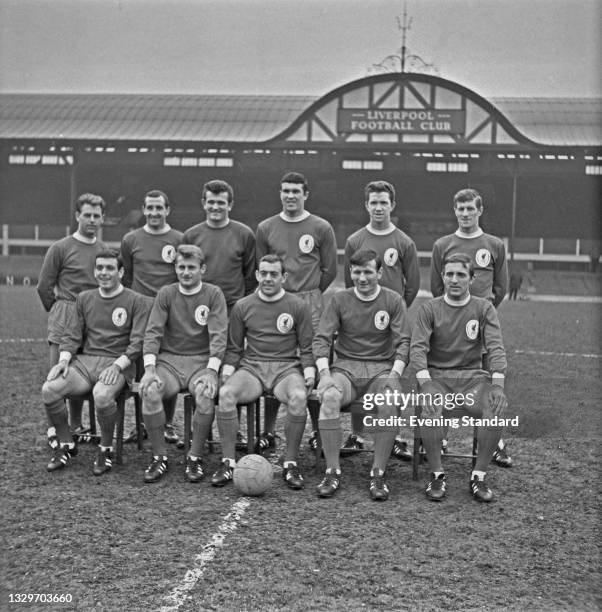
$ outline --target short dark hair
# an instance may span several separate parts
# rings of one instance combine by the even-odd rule
[[[106,208],[106,204],[104,200],[101,196],[95,194],[89,193],[85,193],[80,195],[77,199],[75,204],[75,208],[77,212],[81,212],[83,205],[87,204],[93,206],[100,206],[103,214],[104,214]]]
[[[202,190],[202,199],[205,200],[205,195],[207,191],[216,195],[225,191],[228,195],[228,203],[232,203],[234,198],[234,194],[233,189],[231,185],[225,181],[221,180],[210,180],[203,185]]]
[[[382,268],[382,260],[376,251],[369,249],[360,249],[353,253],[349,261],[349,266],[357,265],[361,266],[365,265],[371,261],[375,261],[377,271]]]
[[[96,254],[95,258],[95,262],[100,258],[115,259],[117,260],[118,268],[119,269],[123,268],[123,260],[121,256],[120,252],[115,249],[104,249]]]
[[[308,182],[306,178],[303,174],[296,172],[290,171],[285,173],[280,180],[280,184],[287,183],[291,183],[302,184],[303,186],[304,193],[308,193]]]
[[[460,252],[456,252],[447,256],[444,260],[443,265],[443,272],[447,263],[457,263],[461,264],[468,270],[470,278],[474,278],[474,269],[473,264],[471,258],[468,254]]]
[[[265,255],[261,257],[258,263],[257,268],[259,271],[259,265],[263,262],[272,264],[275,263],[279,263],[281,267],[282,274],[286,272],[283,259],[279,255],[272,253]]]
[[[176,253],[176,263],[178,255],[184,259],[196,259],[202,267],[205,262],[205,256],[201,248],[195,245],[186,244],[182,244],[177,247]]]
[[[144,196],[143,201],[144,206],[147,198],[159,198],[159,197],[163,198],[166,207],[170,207],[169,199],[165,192],[157,189],[154,189],[147,192]]]
[[[474,201],[478,209],[481,209],[483,205],[482,198],[478,191],[470,188],[459,190],[455,195],[453,199],[454,203],[454,207],[459,203],[465,203]]]
[[[375,193],[386,192],[390,194],[391,202],[395,202],[395,190],[392,184],[386,181],[381,180],[377,181],[372,181],[367,184],[364,189],[365,201],[367,202],[369,198],[369,193]]]

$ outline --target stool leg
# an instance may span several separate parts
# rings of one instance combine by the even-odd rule
[[[317,399],[309,399],[307,404],[313,429],[317,432],[316,442],[317,440],[316,448],[314,449],[315,469],[316,473],[320,474],[323,470],[322,459],[322,446],[321,437],[319,429],[319,418],[320,404]]]
[[[117,407],[117,428],[116,435],[115,456],[116,464],[122,465],[123,438],[125,410],[125,400],[126,402],[125,394],[120,394],[117,399],[116,403]]]
[[[414,481],[418,480],[418,468],[420,461],[420,450],[421,440],[420,436],[419,427],[416,425],[414,429],[413,449],[412,460],[412,477]]]
[[[87,399],[88,401],[88,409],[89,417],[90,431],[91,435],[95,435],[97,431],[96,425],[95,408],[95,404],[92,395],[91,393]]]
[[[257,421],[259,418],[260,409],[259,408],[259,399],[254,402],[246,403],[247,429],[247,452],[250,454],[254,453],[255,435],[258,428],[256,430]]]
[[[474,470],[475,464],[476,466],[477,452],[477,428],[473,426],[473,433],[472,454],[472,469]]]
[[[135,418],[135,424],[137,432],[137,447],[139,451],[144,449],[144,442],[142,406],[142,400],[139,394],[135,393],[133,396],[134,400]]]
[[[185,455],[189,452],[191,446],[192,424],[192,418],[194,405],[194,401],[191,395],[187,394],[184,398],[184,441]]]

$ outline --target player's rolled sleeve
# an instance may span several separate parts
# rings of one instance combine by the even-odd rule
[[[207,322],[210,350],[210,358],[218,359],[222,361],[226,352],[228,324],[227,309],[226,302],[222,291],[216,287],[216,291],[212,297],[210,305],[210,313]]]
[[[323,313],[319,323],[318,328],[313,340],[312,346],[314,359],[316,362],[320,359],[330,359],[330,349],[334,336],[340,327],[340,317],[335,296],[333,296]]]
[[[390,330],[395,348],[395,360],[403,361],[406,366],[409,362],[410,336],[407,319],[407,311],[404,302],[400,299],[392,313],[390,324]]]
[[[39,276],[39,281],[37,287],[37,292],[46,311],[49,312],[56,299],[54,292],[60,268],[62,264],[59,249],[56,244],[52,244],[48,250],[44,258],[43,264]]]
[[[168,317],[169,310],[166,298],[167,294],[167,287],[163,287],[158,293],[153,303],[144,334],[143,347],[143,355],[158,355],[165,327]]]
[[[153,301],[147,297],[140,295],[134,300],[132,326],[130,333],[130,341],[124,355],[132,362],[136,361],[142,354],[143,344],[146,328]]]
[[[236,303],[231,312],[228,327],[228,335],[226,352],[223,361],[224,365],[228,365],[236,368],[243,354],[244,348],[245,328],[242,311],[240,303]]]
[[[337,268],[337,250],[336,239],[333,228],[328,224],[324,227],[320,247],[321,275],[319,285],[320,292],[324,292],[336,278]]]
[[[508,273],[505,248],[503,243],[501,240],[495,256],[492,288],[493,296],[493,305],[496,307],[502,302],[507,292],[508,286]]]
[[[483,328],[484,344],[487,351],[488,363],[490,371],[505,374],[507,369],[507,362],[500,325],[496,310],[493,305],[487,304],[484,314]]]
[[[420,287],[420,275],[417,250],[415,244],[412,242],[407,245],[401,259],[402,267],[404,278],[404,297],[405,303],[409,308],[417,295]]]
[[[433,331],[433,316],[429,301],[421,306],[417,314],[414,324],[412,328],[409,359],[413,367],[418,371],[427,370],[428,364],[427,358],[430,348],[430,341]]]
[[[437,297],[444,294],[444,285],[442,277],[442,268],[443,256],[440,250],[439,244],[436,242],[433,247],[431,259],[430,274],[430,286],[433,297]]]

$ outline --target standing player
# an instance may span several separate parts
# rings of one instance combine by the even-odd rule
[[[204,280],[218,286],[224,294],[229,313],[237,300],[253,292],[256,286],[255,271],[255,236],[249,227],[239,222],[230,219],[229,215],[234,203],[232,186],[223,180],[213,180],[203,184],[202,195],[202,204],[206,214],[206,220],[188,229],[184,234],[183,243],[199,246],[205,255],[207,271],[204,276]],[[237,434],[237,444],[246,448],[247,442],[240,430]]]
[[[140,392],[143,402],[142,409],[154,458],[144,474],[144,482],[151,483],[159,481],[169,467],[164,436],[165,416],[162,406],[163,399],[173,399],[180,391],[188,391],[195,397],[196,407],[193,420],[192,445],[186,460],[186,477],[191,482],[199,482],[204,476],[201,461],[202,448],[210,432],[214,417],[214,398],[217,391],[218,373],[226,348],[227,328],[227,317],[225,300],[221,289],[202,280],[205,269],[204,254],[198,246],[181,244],[176,251],[176,270],[178,282],[162,288],[155,298],[144,337],[143,355],[145,371],[140,383]]]
[[[277,254],[283,261],[288,274],[283,289],[300,297],[311,307],[313,331],[317,328],[323,309],[322,294],[335,279],[337,267],[337,252],[335,235],[331,225],[320,217],[305,210],[305,203],[309,195],[307,180],[303,175],[295,172],[288,172],[280,180],[280,197],[282,205],[282,212],[266,219],[259,224],[257,231],[257,255],[258,261],[265,255],[270,253]],[[277,409],[266,410],[265,416],[265,429],[258,441],[258,451],[274,446],[275,439],[274,434]]]
[[[477,501],[488,502],[493,501],[493,493],[485,481],[486,471],[504,428],[495,419],[503,419],[508,402],[503,390],[507,363],[497,313],[489,300],[471,295],[469,290],[473,281],[472,256],[456,252],[447,256],[443,265],[444,295],[426,302],[419,310],[412,333],[410,359],[417,369],[417,379],[421,390],[428,398],[445,397],[455,394],[456,404],[447,409],[445,417],[456,417],[458,412],[489,421],[477,429],[477,460],[469,482],[472,495]],[[431,426],[421,425],[421,433],[432,477],[426,489],[427,499],[440,502],[446,495],[446,482],[441,460],[441,444],[444,434],[442,401],[427,401],[422,412],[423,417],[435,420]],[[483,350],[487,353],[490,375],[482,367]]]
[[[492,235],[484,233],[479,224],[479,220],[484,210],[482,198],[475,189],[463,189],[454,195],[454,210],[458,224],[458,230],[454,233],[438,239],[433,246],[431,262],[431,292],[435,298],[444,294],[443,263],[448,256],[455,253],[465,253],[470,256],[474,272],[474,280],[471,286],[471,294],[478,297],[486,298],[497,308],[506,294],[508,283],[508,277],[505,248],[502,240]],[[503,467],[511,467],[512,459],[507,453],[504,443],[501,439],[494,455],[494,462]]]
[[[325,311],[313,343],[313,350],[320,379],[317,391],[321,399],[319,426],[327,468],[324,478],[317,487],[319,497],[332,497],[340,485],[341,473],[339,459],[341,428],[340,409],[366,393],[384,393],[388,390],[398,390],[403,372],[408,361],[409,335],[406,331],[406,308],[402,297],[396,292],[378,285],[383,273],[380,257],[373,250],[361,250],[350,256],[350,270],[354,288],[335,293]],[[370,494],[373,500],[386,500],[390,494],[385,479],[385,471],[394,441],[396,429],[394,425],[373,427],[374,455],[370,479]],[[378,407],[378,418],[395,417],[398,408],[392,401]],[[336,333],[338,335],[334,344],[335,360],[331,370],[329,366],[330,349]]]
[[[86,193],[79,196],[75,203],[76,211],[77,230],[72,234],[52,244],[46,253],[40,274],[37,290],[42,303],[48,314],[48,341],[50,349],[49,360],[50,369],[58,363],[59,347],[63,337],[68,330],[66,325],[70,315],[74,309],[77,296],[80,292],[97,287],[94,274],[95,258],[98,253],[106,249],[105,245],[98,240],[97,236],[103,221],[106,206],[102,197],[90,193]],[[87,433],[82,427],[82,401],[74,400],[69,403],[71,428],[76,436]],[[48,438],[50,446],[56,449],[58,441],[54,427],[49,423]]]
[[[81,292],[78,296],[61,343],[58,363],[52,367],[42,390],[43,399],[48,418],[56,430],[59,443],[52,459],[47,466],[48,472],[64,468],[77,453],[76,443],[71,440],[64,403],[64,398],[70,395],[81,395],[92,390],[102,436],[92,472],[98,476],[112,469],[113,436],[117,415],[115,399],[126,383],[131,382],[135,369],[134,363],[141,353],[144,330],[148,314],[148,303],[142,296],[122,286],[123,267],[117,251],[107,250],[97,252],[93,271],[99,288]],[[80,346],[83,352],[76,354]]]
[[[177,282],[174,264],[176,249],[182,242],[183,234],[171,228],[167,221],[170,211],[170,204],[166,194],[158,190],[150,190],[144,197],[142,209],[146,222],[143,227],[129,232],[122,238],[121,253],[124,263],[125,272],[123,281],[124,285],[143,295],[154,298],[162,287]],[[177,397],[164,403],[166,419],[164,432],[165,440],[170,443],[178,443],[178,438],[173,423]],[[135,428],[125,441],[134,441],[137,433]]]
[[[416,246],[412,239],[392,223],[391,214],[396,205],[394,186],[385,181],[371,181],[364,189],[365,203],[370,219],[368,224],[347,238],[345,249],[344,271],[345,277],[345,285],[348,289],[353,286],[349,264],[350,258],[357,250],[368,249],[376,252],[383,263],[380,285],[396,292],[404,298],[406,309],[410,307],[418,293],[420,285],[420,276]],[[353,430],[341,450],[362,450],[364,443],[361,436],[362,428],[362,414],[352,414]],[[407,443],[401,436],[397,434],[392,451],[392,455],[406,461],[411,461],[412,456]]]
[[[224,383],[220,390],[217,418],[223,452],[222,467],[214,474],[211,482],[215,486],[222,486],[231,481],[235,464],[236,404],[254,401],[264,392],[269,392],[289,408],[285,428],[287,447],[283,468],[283,478],[290,489],[303,489],[304,481],[297,464],[297,456],[307,417],[307,396],[313,387],[315,379],[311,347],[313,333],[309,306],[296,296],[290,294],[282,288],[287,276],[282,260],[275,254],[262,256],[257,269],[258,292],[239,300],[231,313],[228,344],[222,375]]]

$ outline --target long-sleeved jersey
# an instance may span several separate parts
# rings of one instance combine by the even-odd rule
[[[225,300],[222,292],[217,286],[203,282],[198,292],[190,294],[183,294],[178,282],[161,288],[154,301],[144,337],[143,355],[156,355],[161,351],[177,355],[197,355],[216,358],[222,360],[225,352],[228,326]]]
[[[236,367],[243,355],[250,360],[265,361],[300,361],[303,368],[313,366],[312,351],[312,343],[313,331],[309,306],[300,298],[285,292],[281,298],[275,301],[264,301],[257,292],[238,301],[231,312],[228,339],[228,348],[224,363]]]
[[[230,220],[227,226],[220,228],[210,227],[205,221],[188,229],[184,234],[183,244],[193,244],[201,248],[205,257],[206,271],[203,277],[206,281],[219,286],[223,291],[228,307],[232,307],[237,300],[251,293],[256,288],[255,267],[255,236],[249,227],[239,222]]]
[[[94,275],[95,259],[97,254],[107,248],[106,244],[98,240],[91,244],[78,240],[74,235],[70,235],[52,244],[46,253],[40,273],[37,291],[46,311],[49,311],[56,300],[64,300],[75,301],[78,294],[82,291],[98,288]]]
[[[505,248],[502,240],[489,234],[478,232],[476,236],[469,239],[456,233],[438,239],[433,246],[431,265],[431,291],[435,298],[444,294],[444,284],[442,279],[443,263],[449,255],[457,253],[465,253],[471,257],[474,270],[474,278],[470,290],[472,295],[488,299],[497,307],[503,300],[507,291],[508,277]]]
[[[98,288],[81,292],[76,299],[76,306],[71,315],[66,334],[60,344],[60,352],[67,351],[74,356],[81,346],[84,354],[117,358],[125,354],[132,363],[140,357],[145,328],[150,310],[150,299],[126,288],[116,295],[109,297],[102,296]]]
[[[496,311],[490,301],[483,298],[471,296],[467,304],[461,306],[449,305],[442,295],[422,304],[417,315],[412,332],[410,355],[410,361],[419,371],[432,367],[440,369],[482,369],[482,356],[485,351],[488,357],[487,361],[491,372],[505,373],[507,365],[500,326]]]
[[[348,237],[346,242],[344,264],[345,285],[348,289],[353,286],[349,266],[349,260],[356,251],[362,249],[371,249],[379,255],[383,263],[382,268],[383,272],[379,284],[400,294],[404,298],[407,308],[411,305],[418,293],[420,286],[420,276],[416,246],[412,239],[401,230],[394,226],[382,233],[377,232],[369,226],[360,229]]]
[[[178,281],[174,266],[177,247],[182,243],[183,233],[170,228],[166,233],[151,233],[143,227],[127,233],[122,239],[121,248],[121,253],[124,265],[123,284],[140,293],[152,297],[156,296],[160,288]]]
[[[331,225],[322,218],[309,213],[305,218],[299,221],[288,221],[283,219],[281,215],[276,215],[262,221],[258,226],[256,238],[257,262],[264,255],[272,253],[279,255],[284,261],[285,269],[288,275],[284,285],[285,290],[295,293],[319,289],[324,292],[335,278],[337,269],[337,254],[336,239]]]
[[[382,286],[377,296],[371,301],[360,300],[352,288],[335,293],[323,313],[313,344],[314,359],[329,358],[331,343],[335,333],[339,332],[334,347],[337,358],[361,361],[391,361],[400,360],[407,364],[410,339],[405,303],[399,294]]]

